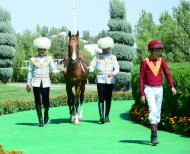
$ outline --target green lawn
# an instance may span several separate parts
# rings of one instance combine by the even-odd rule
[[[16,83],[16,86],[14,85],[0,84],[0,103],[1,103],[7,100],[32,100],[34,99],[33,92],[29,93],[27,92],[24,84],[20,83]],[[51,88],[50,93],[50,97],[54,97],[62,95],[66,95],[66,91],[65,88],[58,88],[60,89]],[[86,92],[94,92],[94,90],[86,90]],[[60,84],[58,84],[58,86],[63,86]],[[51,85],[54,86],[56,85]],[[93,86],[95,85],[90,85]]]
[[[38,127],[36,111],[31,111],[21,112],[4,116],[0,116],[0,143],[5,149],[14,150],[21,150],[26,154],[181,154],[190,154],[190,138],[162,131],[158,131],[158,138],[160,142],[158,146],[152,146],[150,143],[150,129],[139,124],[132,122],[128,116],[127,112],[131,109],[131,105],[135,102],[131,101],[113,101],[110,116],[111,122],[103,125],[98,123],[99,118],[97,101],[96,103],[87,103],[83,105],[84,113],[84,119],[79,126],[69,123],[69,119],[68,106],[58,107],[50,109],[50,120],[49,124],[42,128]]]

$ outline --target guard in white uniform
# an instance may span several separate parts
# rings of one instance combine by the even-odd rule
[[[49,103],[49,95],[51,83],[49,73],[50,75],[50,70],[52,70],[52,73],[56,74],[60,72],[61,71],[57,70],[55,65],[51,56],[47,56],[45,55],[45,51],[50,48],[51,44],[51,42],[48,38],[44,37],[39,37],[41,38],[38,38],[33,41],[33,45],[38,49],[38,55],[36,56],[31,58],[30,61],[28,68],[27,86],[26,87],[27,91],[29,92],[31,91],[31,87],[33,87],[34,96],[35,100],[35,104],[38,117],[39,121],[39,126],[42,127],[48,122],[49,118],[49,117],[48,113],[50,104]],[[41,99],[44,107],[44,123],[43,120],[41,108]],[[42,96],[42,100],[41,98]]]
[[[92,71],[97,70],[97,78],[96,76],[97,87],[99,100],[98,104],[100,117],[100,121],[103,125],[106,122],[110,122],[109,118],[109,114],[111,106],[112,93],[115,81],[115,76],[119,71],[119,65],[117,61],[117,59],[115,55],[111,54],[110,49],[113,47],[114,43],[112,38],[108,37],[104,38],[102,38],[98,40],[98,45],[100,49],[102,49],[103,52],[98,54],[95,56],[90,64],[89,69],[90,72],[94,72]],[[104,101],[106,101],[106,107],[105,118],[104,116]]]

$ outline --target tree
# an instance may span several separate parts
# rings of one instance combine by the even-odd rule
[[[126,9],[125,2],[122,0],[111,0],[110,3],[110,18],[111,18],[108,23],[109,31],[107,32],[108,36],[112,37],[114,41],[115,44],[112,50],[112,53],[116,55],[120,65],[120,72],[116,75],[116,79],[115,90],[118,90],[125,91],[130,89],[131,75],[131,71],[133,63],[133,60],[136,53],[136,49],[134,48],[133,47],[135,42],[134,37],[132,34],[132,30],[131,25],[127,22],[126,17]]]
[[[142,10],[141,14],[136,26],[135,27],[136,44],[137,46],[137,57],[135,59],[135,63],[140,63],[149,53],[147,49],[147,46],[148,42],[152,40],[152,39],[156,39],[155,33],[156,31],[156,26],[153,20],[153,18],[152,14],[147,12],[144,10]]]
[[[177,23],[173,18],[168,12],[163,12],[165,13],[162,13],[159,20],[160,20],[160,24],[158,27],[157,33],[157,37],[160,39],[163,44],[164,48],[163,53],[163,57],[167,59],[170,62],[181,62],[190,60],[189,54],[190,55],[189,41],[187,33],[186,33],[182,27],[177,24]]]
[[[15,54],[16,38],[14,30],[11,24],[11,18],[10,13],[6,10],[0,7],[0,79],[3,83],[7,83],[11,78],[13,74],[12,61],[13,57],[14,59]]]
[[[181,0],[180,5],[178,7],[174,7],[173,10],[173,15],[176,20],[177,20],[177,24],[182,27],[184,31],[188,34],[189,40],[190,38],[190,27],[189,29],[190,25],[190,2],[189,2],[185,0]]]

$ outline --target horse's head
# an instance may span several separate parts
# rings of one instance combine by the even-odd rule
[[[68,51],[68,55],[69,59],[73,62],[71,63],[76,63],[76,62],[79,57],[79,44],[78,40],[79,36],[79,32],[77,30],[77,34],[73,35],[71,35],[71,31],[70,30],[68,36],[69,36]]]

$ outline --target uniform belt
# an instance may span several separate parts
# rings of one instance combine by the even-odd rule
[[[112,72],[98,72],[98,75],[107,75]]]

